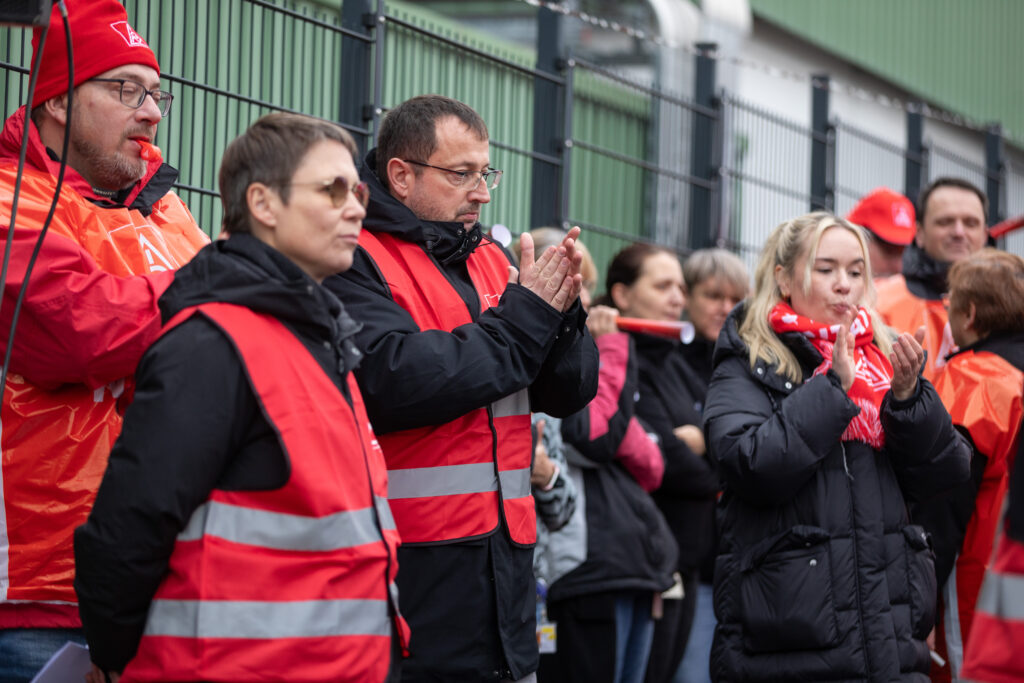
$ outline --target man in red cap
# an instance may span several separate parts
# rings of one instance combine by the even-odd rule
[[[69,68],[62,19],[56,7],[44,46],[38,28],[32,45],[42,54],[30,118],[22,107],[9,118],[0,132],[0,240],[8,237],[21,139],[27,126],[29,138],[27,162],[20,183],[10,268],[0,308],[0,352],[5,351],[16,297],[56,189],[66,124],[70,121],[66,173],[54,216],[37,257],[19,319],[3,401],[0,477],[0,681],[29,681],[50,655],[71,638],[83,641],[74,590],[73,530],[86,520],[113,444],[122,426],[116,403],[127,399],[126,380],[162,326],[156,300],[171,281],[175,270],[208,241],[181,200],[170,191],[178,171],[165,164],[153,142],[157,126],[170,107],[171,95],[160,89],[159,68],[152,50],[128,23],[124,8],[114,0],[68,0],[66,4],[74,55],[74,100],[67,93]]]
[[[847,220],[866,229],[869,234],[868,249],[872,273],[876,277],[885,277],[902,273],[902,259],[905,248],[913,241],[915,233],[915,212],[913,204],[903,195],[887,188],[881,187],[864,196],[847,216]]]
[[[929,184],[922,192],[918,201],[919,221],[913,243],[908,246],[903,254],[902,273],[876,282],[877,296],[877,310],[887,324],[899,331],[915,333],[923,326],[925,335],[922,344],[929,354],[922,374],[931,381],[935,379],[936,371],[944,365],[946,356],[956,349],[949,327],[943,297],[947,290],[947,274],[952,264],[965,259],[985,246],[988,238],[986,219],[988,204],[985,194],[970,182],[958,178],[941,177]]]

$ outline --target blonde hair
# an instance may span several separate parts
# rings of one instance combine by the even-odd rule
[[[739,329],[739,335],[749,348],[749,360],[752,368],[758,359],[778,366],[778,373],[795,382],[802,381],[803,375],[801,367],[795,356],[771,328],[768,318],[773,307],[784,299],[775,277],[776,266],[780,266],[791,277],[796,279],[795,266],[801,255],[808,254],[801,282],[806,294],[810,288],[811,274],[821,237],[829,228],[842,228],[852,233],[859,243],[864,260],[865,292],[859,304],[868,309],[874,331],[874,342],[887,357],[892,351],[890,332],[874,309],[876,295],[872,280],[865,236],[863,230],[843,219],[826,212],[818,211],[794,218],[777,226],[767,239],[755,271],[753,293],[749,300],[744,319]]]

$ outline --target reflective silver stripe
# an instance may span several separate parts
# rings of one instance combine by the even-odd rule
[[[531,489],[530,482],[530,468],[504,471],[499,472],[502,495],[504,499],[522,498],[530,494]]]
[[[964,645],[962,641],[958,595],[957,586],[958,576],[955,562],[942,592],[944,605],[943,622],[945,631],[947,662],[950,668],[952,680],[958,680],[964,657]]]
[[[388,470],[388,499],[393,500],[418,497],[430,497],[498,491],[498,483],[492,462],[484,463]]]
[[[195,638],[267,639],[356,635],[387,636],[391,630],[386,602],[382,600],[335,600],[272,602],[258,601],[190,601],[157,599],[151,603],[144,632],[145,636],[165,636]]]
[[[376,515],[374,508],[345,511],[317,518],[262,510],[214,501],[206,502],[194,512],[187,525],[178,537],[180,541],[196,541],[205,534],[238,543],[281,550],[314,551],[327,551],[373,543],[382,540],[377,528],[376,517],[379,513],[383,529],[395,529],[395,523],[385,500],[375,497]]]
[[[1003,574],[996,573],[990,570],[985,577],[977,605],[977,611],[988,613],[1000,619],[1009,620],[1024,620],[1024,576]]]
[[[497,418],[520,415],[529,415],[530,411],[528,390],[524,389],[507,396],[491,404],[492,413],[493,417]]]

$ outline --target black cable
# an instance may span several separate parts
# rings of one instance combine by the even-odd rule
[[[46,234],[54,216],[59,199],[67,164],[68,152],[71,128],[74,82],[74,66],[72,40],[65,1],[61,0],[58,4],[62,18],[67,46],[68,62],[68,91],[64,137],[56,186],[48,214],[45,220],[26,268],[25,276],[16,301],[11,323],[0,379],[0,397],[5,389],[8,371],[11,358],[18,318],[34,265]],[[8,235],[13,234],[13,221]],[[27,119],[25,122],[26,130],[30,123]]]
[[[16,219],[24,168],[27,156],[27,150],[30,133],[30,125],[32,110],[32,103],[37,83],[42,56],[49,29],[49,22],[42,29],[35,57],[31,68],[23,130],[12,200],[10,219],[5,244],[2,267],[0,271],[0,283],[6,283],[10,256],[12,248],[14,229]],[[4,298],[0,295],[0,309]]]

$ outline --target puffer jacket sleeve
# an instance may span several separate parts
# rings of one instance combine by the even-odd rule
[[[704,428],[710,456],[717,465],[727,488],[749,503],[757,505],[777,505],[791,499],[814,474],[825,456],[839,443],[841,435],[859,409],[843,392],[837,375],[831,370],[823,376],[816,376],[796,388],[788,395],[767,393],[773,391],[754,378],[746,361],[737,355],[722,361],[716,368],[710,384],[704,414]]]
[[[970,476],[972,447],[960,432],[954,428],[950,417],[930,382],[920,377],[914,395],[904,401],[895,400],[890,390],[883,401],[881,419],[886,441],[885,449],[899,480],[905,497],[912,501],[922,500],[947,490],[967,480]]]

